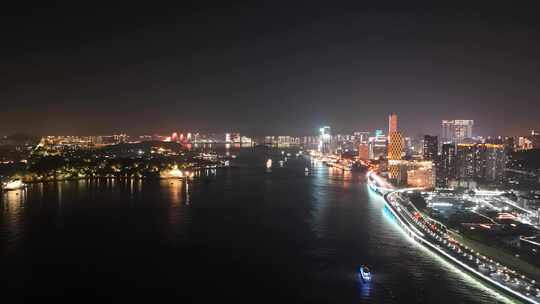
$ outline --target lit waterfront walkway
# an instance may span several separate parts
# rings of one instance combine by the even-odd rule
[[[531,279],[468,247],[455,240],[447,231],[445,226],[420,213],[417,209],[403,193],[414,189],[401,189],[397,190],[386,181],[372,172],[368,172],[368,183],[370,188],[384,196],[386,206],[395,218],[402,229],[413,239],[446,258],[470,273],[483,280],[504,293],[526,302],[540,304],[540,287],[536,281]]]

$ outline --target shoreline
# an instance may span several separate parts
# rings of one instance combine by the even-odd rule
[[[385,204],[384,209],[388,210],[400,228],[405,233],[418,244],[436,254],[468,274],[478,279],[493,290],[510,297],[513,299],[535,304],[540,304],[540,298],[537,296],[524,294],[509,287],[495,278],[500,273],[498,269],[487,275],[480,270],[474,269],[470,264],[476,256],[477,265],[479,258],[486,260],[489,259],[478,252],[474,255],[472,250],[470,254],[461,250],[461,244],[455,243],[449,239],[446,240],[440,245],[433,242],[428,238],[443,240],[443,236],[435,231],[428,229],[421,232],[423,228],[421,224],[415,224],[408,220],[402,213],[410,214],[406,207],[397,202],[392,202],[390,198],[407,189],[399,189],[382,188],[378,186],[371,176],[371,171],[368,175],[368,184],[371,189],[383,197]],[[470,257],[468,261],[461,255]],[[453,248],[454,253],[445,247]],[[501,265],[497,267],[504,268]],[[490,260],[494,263],[496,261]]]

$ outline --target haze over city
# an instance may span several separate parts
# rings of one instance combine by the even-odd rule
[[[408,4],[375,6],[352,2],[329,5],[323,1],[304,2],[238,3],[209,7],[196,1],[177,8],[137,5],[97,8],[90,5],[66,4],[43,7],[11,6],[2,11],[3,45],[0,51],[0,63],[4,76],[0,86],[0,102],[3,106],[0,127],[4,133],[67,134],[82,135],[115,133],[167,133],[182,129],[209,131],[236,130],[253,135],[280,134],[308,135],[323,125],[332,125],[335,130],[371,130],[384,128],[383,121],[389,111],[400,113],[403,129],[407,134],[416,135],[438,128],[442,119],[475,119],[479,135],[522,135],[540,127],[537,117],[540,80],[538,75],[540,43],[536,38],[539,26],[535,9],[493,5],[462,8],[431,8]]]

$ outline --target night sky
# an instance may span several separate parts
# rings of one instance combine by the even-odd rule
[[[223,7],[209,7],[211,2],[200,1],[182,8],[138,6],[132,3],[127,6],[100,8],[78,4],[37,7],[3,7],[1,19],[0,52],[0,134],[27,132],[41,135],[48,134],[166,133],[178,130],[223,132],[235,130],[252,135],[309,134],[325,123],[337,131],[386,129],[388,112],[398,112],[401,129],[411,136],[426,133],[439,133],[441,119],[475,119],[475,133],[482,135],[522,135],[540,127],[540,11],[534,8],[494,7],[436,9],[404,6],[362,7],[356,2],[344,4],[333,1],[279,2],[266,0],[264,4],[231,4],[223,1]]]

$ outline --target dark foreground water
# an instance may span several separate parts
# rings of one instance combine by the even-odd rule
[[[500,303],[508,302],[405,237],[394,223],[384,214],[382,199],[367,189],[363,174],[355,173],[347,175],[321,166],[313,166],[309,176],[305,175],[304,168],[312,164],[294,156],[280,169],[278,162],[280,155],[274,155],[274,168],[270,174],[263,165],[269,151],[242,150],[235,162],[240,167],[216,172],[215,176],[197,179],[187,185],[180,181],[80,181],[33,185],[24,192],[2,193],[0,209],[0,297],[8,303],[38,301],[50,299],[76,303],[86,301],[129,303],[142,300],[157,303],[173,300],[181,302],[213,303],[244,302],[307,303]],[[369,285],[358,283],[355,269],[361,264],[371,265],[375,280]]]

